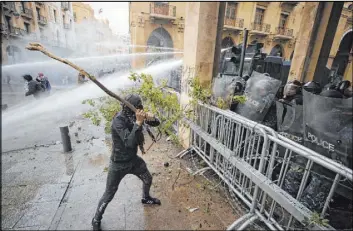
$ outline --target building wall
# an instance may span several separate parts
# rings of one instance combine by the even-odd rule
[[[75,21],[76,23],[80,23],[83,21],[81,20],[88,19],[86,20],[92,19],[93,21],[94,17],[94,12],[93,8],[89,5],[81,2],[72,2],[73,11],[75,16]]]
[[[250,29],[248,40],[249,43],[255,40],[264,43],[263,52],[270,54],[273,47],[280,45],[283,49],[283,58],[289,61],[295,48],[296,38],[300,29],[302,15],[305,2],[298,2],[295,4],[292,2],[287,3],[279,2],[238,2],[235,17],[244,20],[244,28]],[[131,44],[136,45],[146,45],[147,41],[153,30],[161,26],[151,23],[150,13],[150,2],[133,2],[129,4],[130,20],[130,24]],[[185,20],[185,2],[170,2],[170,5],[176,6],[176,21],[162,25],[162,27],[168,31],[173,40],[174,48],[183,49],[183,32],[179,32],[177,25]],[[347,9],[351,2],[347,2],[343,11],[331,50],[328,66],[330,65],[336,54],[343,35],[347,30],[351,28],[352,22],[352,11]],[[255,18],[256,6],[265,9],[263,22],[271,25],[270,33],[266,35],[255,35],[251,33],[251,24]],[[288,14],[286,29],[292,29],[293,33],[291,37],[284,39],[278,39],[276,28],[279,26],[280,18],[282,11]],[[231,37],[233,42],[237,45],[243,42],[243,33],[242,28],[237,30],[224,29],[222,38]],[[142,57],[134,63],[135,66],[143,66],[144,62]],[[132,48],[132,52],[144,52],[146,48]]]
[[[163,27],[170,35],[172,39],[173,43],[173,48],[183,50],[184,42],[184,34],[182,28],[184,24],[185,14],[185,2],[173,2],[169,4],[176,7],[176,18],[173,22],[169,22],[166,20],[164,20],[162,25],[154,22],[150,15],[150,2],[129,2],[130,14],[130,24],[131,44],[138,46],[132,48],[132,52],[146,52],[148,47],[142,47],[147,45],[147,42],[149,37],[153,31],[161,27]],[[143,57],[139,57],[133,61],[133,67],[140,67],[144,66],[145,61]]]
[[[73,49],[76,47],[75,38],[75,26],[73,14],[72,3],[70,3],[70,10],[64,11],[61,6],[61,2],[51,2],[46,5],[48,11],[49,19],[48,27],[52,38],[53,36],[54,40],[60,43],[59,46],[67,47]],[[54,9],[56,12],[56,21],[54,15]],[[59,38],[57,35],[59,32]],[[64,27],[67,25],[69,27]]]
[[[76,29],[76,37],[79,42],[77,50],[81,55],[102,55],[115,53],[116,50],[114,45],[113,38],[113,34],[111,29],[109,25],[109,20],[105,19],[97,19],[94,15],[94,11],[90,5],[80,2],[73,2],[73,9],[75,17]]]
[[[342,13],[335,35],[333,43],[331,49],[329,58],[327,63],[327,67],[331,69],[334,60],[336,56],[341,42],[344,36],[350,31],[352,31],[352,16],[353,12],[352,9],[347,8],[353,3],[351,2],[346,2],[343,9]],[[344,79],[352,81],[352,52],[351,50],[349,57],[349,62],[346,68],[345,74],[344,75]]]
[[[67,2],[23,2],[25,8],[31,12],[31,17],[26,17],[23,13],[23,6],[21,2],[7,2],[7,4],[14,4],[15,8],[11,12],[7,6],[6,10],[3,6],[2,12],[5,12],[1,15],[2,31],[2,64],[6,64],[29,61],[35,59],[43,59],[43,56],[38,53],[27,51],[24,47],[30,42],[41,42],[44,46],[56,51],[58,48],[61,52],[57,54],[65,55],[69,54],[75,47],[75,40],[73,16],[71,3]],[[20,55],[13,57],[5,50],[10,46],[12,46],[19,50]],[[56,9],[58,21],[54,23],[53,13],[53,9]],[[11,25],[5,25],[5,18],[7,15],[11,20]],[[62,10],[62,3],[67,4],[68,10],[66,11]],[[29,23],[29,33],[25,32],[25,23]],[[37,9],[39,9],[39,14],[41,18],[45,23],[40,23],[38,16]],[[57,31],[59,31],[59,44],[57,40]],[[71,24],[64,29],[64,23]],[[61,19],[65,14],[65,22]],[[65,41],[71,41],[68,43]]]

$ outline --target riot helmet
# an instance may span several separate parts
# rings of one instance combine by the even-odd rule
[[[242,77],[244,81],[247,81],[250,77],[250,76],[246,74],[247,75],[245,75]]]
[[[237,81],[236,83],[235,81],[234,91],[234,95],[236,95],[242,92],[243,90],[243,84],[241,82]]]
[[[346,88],[343,93],[346,98],[351,98],[352,96],[352,87],[348,87],[350,88]]]
[[[321,90],[321,87],[319,83],[314,81],[310,81],[312,82],[306,82],[308,83],[304,84],[303,89],[314,94],[320,94]]]
[[[344,98],[342,93],[341,93],[338,91],[334,89],[329,89],[322,91],[320,94],[320,96],[328,97],[333,98]]]
[[[337,87],[337,90],[343,94],[344,94],[345,90],[351,86],[351,82],[347,80],[344,80],[340,82]]]

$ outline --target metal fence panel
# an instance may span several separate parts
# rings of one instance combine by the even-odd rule
[[[273,130],[230,111],[226,111],[207,105],[199,104],[195,109],[196,117],[194,121],[187,121],[191,130],[191,145],[196,152],[227,184],[250,208],[250,212],[257,215],[246,217],[252,221],[258,218],[264,222],[271,229],[280,229],[305,228],[315,212],[323,218],[331,215],[327,213],[330,206],[332,199],[337,193],[338,186],[345,180],[345,185],[352,185],[352,170],[303,146],[280,135],[276,134]],[[319,165],[327,171],[331,171],[335,178],[322,180],[322,175],[315,178],[315,174],[312,170],[314,165]],[[309,227],[319,229],[333,229],[333,227],[315,223]],[[244,221],[242,228],[249,222]]]

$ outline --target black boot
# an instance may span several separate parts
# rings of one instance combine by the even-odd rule
[[[94,231],[101,231],[101,221],[98,221],[93,218],[92,221],[92,226]]]
[[[143,204],[147,204],[151,205],[154,204],[161,205],[161,203],[159,199],[148,196],[148,197],[143,198],[141,201]]]

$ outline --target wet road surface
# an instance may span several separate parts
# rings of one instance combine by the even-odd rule
[[[70,153],[63,153],[61,143],[26,149],[18,151],[2,152],[2,229],[13,230],[79,230],[88,230],[92,228],[90,223],[99,199],[104,192],[110,153],[102,127],[91,125],[89,120],[76,119],[70,128],[71,140],[74,150]],[[229,204],[221,194],[206,183],[203,177],[199,176],[195,178],[188,173],[181,159],[171,159],[182,150],[163,139],[152,147],[148,154],[143,156],[154,178],[151,194],[161,199],[163,205],[159,207],[145,207],[141,204],[142,184],[137,177],[130,175],[124,178],[115,197],[108,207],[102,221],[103,230],[172,229],[211,229],[215,230],[224,229],[241,215],[234,212]],[[53,128],[51,133],[47,134],[48,139],[41,138],[37,140],[44,142],[60,140],[59,128]],[[162,165],[166,161],[170,164],[169,168]],[[199,208],[195,211],[190,213],[189,208]],[[149,138],[145,147],[149,146]],[[48,135],[55,134],[54,138]]]

